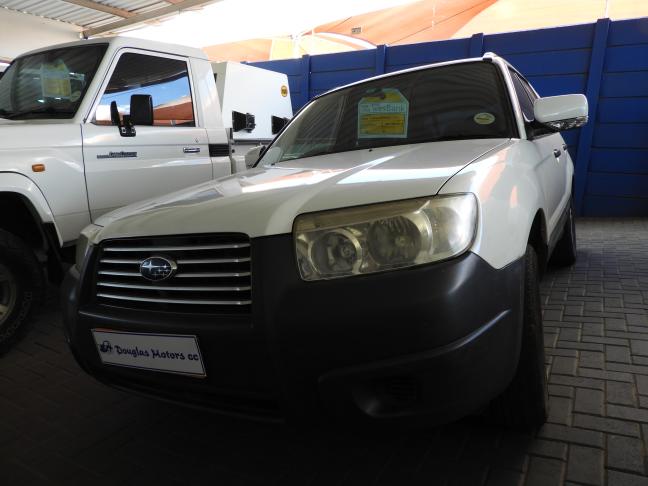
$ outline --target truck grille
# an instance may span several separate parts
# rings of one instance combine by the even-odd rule
[[[220,234],[183,237],[160,237],[108,240],[103,242],[98,253],[95,280],[95,293],[98,303],[119,307],[170,312],[212,314],[249,314],[251,310],[251,269],[249,236],[242,234]],[[175,272],[166,279],[155,281],[145,278],[140,271],[140,265],[148,259],[154,257],[162,258],[176,265]]]

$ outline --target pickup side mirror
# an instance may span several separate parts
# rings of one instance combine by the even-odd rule
[[[250,168],[260,159],[264,152],[267,147],[263,145],[259,145],[254,147],[247,152],[245,156],[245,161],[246,167]]]
[[[586,124],[588,120],[588,105],[587,98],[581,94],[570,94],[536,99],[534,103],[534,120],[552,131],[561,131],[580,127]]]
[[[133,125],[146,125],[150,126],[153,125],[154,119],[152,96],[145,94],[133,94],[130,99],[130,120]]]
[[[110,105],[111,122],[118,127],[120,135],[123,137],[133,137],[136,135],[136,131],[131,121],[130,116],[126,115],[122,117],[119,112],[116,101],[112,101]]]

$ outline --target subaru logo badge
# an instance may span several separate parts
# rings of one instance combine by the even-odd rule
[[[140,274],[148,280],[155,281],[161,281],[169,278],[174,275],[177,269],[177,263],[162,256],[153,256],[141,262],[140,267]]]

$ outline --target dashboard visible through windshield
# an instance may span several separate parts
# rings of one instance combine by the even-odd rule
[[[16,59],[7,69],[0,81],[0,117],[11,119],[31,119],[72,118],[75,114],[106,50],[106,44],[89,44],[91,45],[48,50]]]

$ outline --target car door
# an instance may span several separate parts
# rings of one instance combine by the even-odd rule
[[[195,103],[191,90],[191,74],[187,60],[181,57],[126,49],[121,52],[107,78],[88,122],[82,125],[83,151],[90,212],[93,220],[111,210],[138,201],[184,188],[211,179],[212,171],[206,130],[200,127],[195,115]],[[135,126],[135,136],[122,136],[118,127],[111,123],[110,104],[115,101],[121,118],[130,115],[131,95],[151,95],[153,107],[153,121],[148,125]]]
[[[570,194],[567,188],[567,168],[568,160],[564,153],[566,149],[562,136],[558,133],[550,133],[534,137],[529,142],[534,146],[538,159],[537,171],[539,179],[542,183],[546,204],[548,232],[551,236],[559,221],[565,206],[566,195]],[[511,70],[511,75],[515,89],[526,124],[532,123],[534,119],[533,108],[534,101],[538,96],[525,79],[515,71]]]

